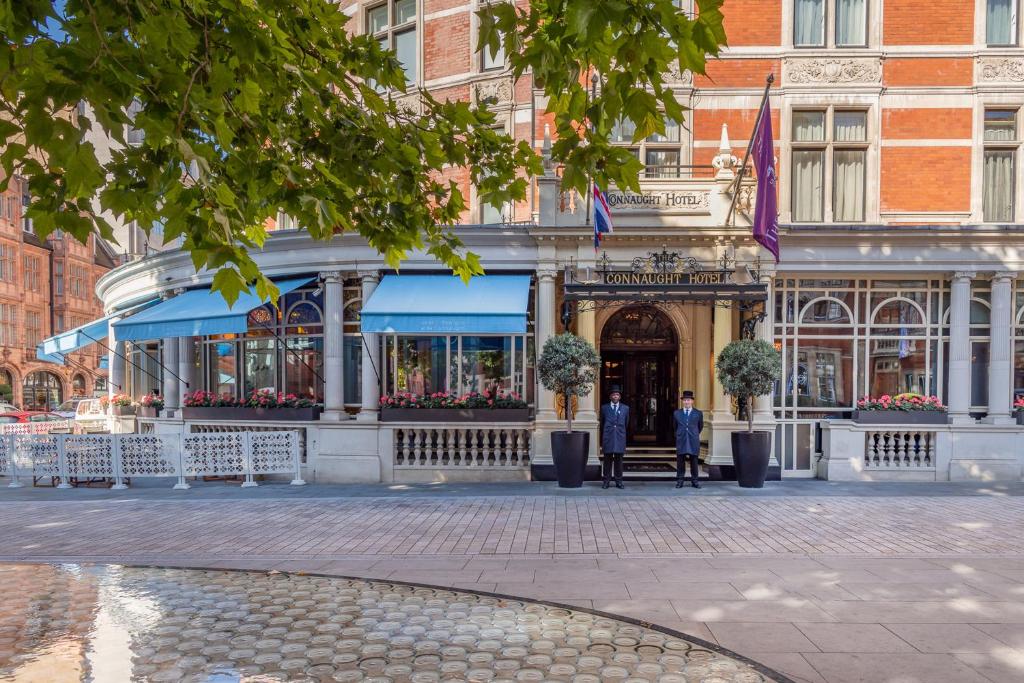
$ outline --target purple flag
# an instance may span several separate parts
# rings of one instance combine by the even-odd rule
[[[753,154],[757,183],[753,228],[753,238],[773,255],[777,264],[779,259],[778,222],[776,177],[774,161],[774,146],[769,102],[766,98],[763,114],[755,134]]]

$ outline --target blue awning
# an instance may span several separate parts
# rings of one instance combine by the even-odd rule
[[[248,313],[266,303],[253,293],[241,293],[234,305],[230,307],[219,292],[212,292],[209,287],[187,291],[131,317],[117,322],[112,325],[115,341],[135,341],[174,337],[184,337],[246,332]],[[311,281],[311,276],[274,281],[282,296]]]
[[[525,275],[489,275],[473,277],[467,285],[459,277],[447,275],[386,275],[361,310],[361,331],[369,333],[427,334],[525,334],[527,330],[527,310],[529,297],[530,277]]]
[[[110,330],[110,320],[115,317],[126,315],[157,303],[159,299],[152,300],[108,315],[79,327],[61,333],[48,338],[37,345],[37,358],[43,361],[64,364],[64,358],[67,354],[94,343],[98,342],[107,343]]]

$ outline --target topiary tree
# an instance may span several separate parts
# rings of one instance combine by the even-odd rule
[[[547,389],[563,396],[565,400],[568,433],[572,431],[572,396],[589,396],[597,376],[597,370],[600,364],[600,357],[591,343],[569,332],[551,338],[544,344],[537,368],[542,385]]]
[[[748,421],[748,432],[753,432],[753,415],[752,402],[754,397],[770,394],[781,371],[781,356],[771,343],[761,340],[738,340],[728,344],[718,356],[716,364],[717,377],[726,393],[736,398],[741,405],[745,405]]]

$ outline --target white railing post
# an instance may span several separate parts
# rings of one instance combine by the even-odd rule
[[[177,441],[177,452],[176,456],[177,476],[177,481],[173,488],[175,490],[187,490],[191,488],[187,482],[185,476],[185,431],[181,432]]]
[[[240,487],[244,488],[257,487],[258,483],[254,481],[253,473],[252,434],[249,430],[241,433],[243,444],[243,466],[244,480]]]
[[[114,474],[115,482],[112,488],[115,490],[123,490],[129,488],[124,482],[124,470],[121,455],[121,442],[122,438],[120,434],[111,435],[112,462],[112,466]]]
[[[2,435],[5,443],[10,481],[8,485],[9,488],[21,488],[23,485],[19,479],[18,462],[16,447],[16,436],[12,433]]]
[[[301,475],[301,462],[298,433],[293,431],[294,432],[289,432],[291,435],[291,444],[293,463],[294,464],[295,478],[289,483],[292,485],[301,486],[306,484]]]
[[[59,489],[67,489],[72,488],[69,479],[69,471],[66,453],[66,435],[61,434],[52,436],[57,436],[56,445],[58,457],[58,470],[60,482],[57,487]]]

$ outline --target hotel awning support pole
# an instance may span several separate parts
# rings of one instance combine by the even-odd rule
[[[733,218],[741,184],[751,155],[755,138],[765,111],[765,106],[768,101],[770,88],[774,80],[774,74],[770,72],[766,78],[766,83],[762,99],[742,164],[733,183],[733,188],[732,197],[728,213],[726,217],[723,225],[727,227],[730,226]]]

